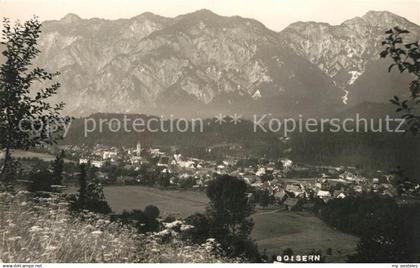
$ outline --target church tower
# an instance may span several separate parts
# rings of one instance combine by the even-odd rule
[[[140,156],[141,154],[141,144],[139,141],[136,146],[136,152],[137,156]]]

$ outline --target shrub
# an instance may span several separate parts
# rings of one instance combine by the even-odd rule
[[[194,242],[195,243],[204,243],[206,240],[210,235],[210,228],[211,222],[208,216],[204,214],[199,213],[195,213],[185,219],[186,223],[195,227],[193,228],[186,233],[187,238]]]
[[[94,183],[89,183],[87,186],[86,191],[83,196],[79,194],[80,195],[73,195],[69,197],[70,209],[75,212],[79,212],[84,210],[88,210],[96,213],[107,214],[112,212],[111,208],[107,202],[104,195],[102,185]]]
[[[124,211],[120,214],[112,215],[111,218],[114,221],[119,221],[124,224],[129,224],[136,228],[139,233],[156,232],[160,230],[160,224],[157,219],[160,213],[159,209],[155,206],[151,205],[147,205],[144,211],[136,209],[131,211]]]
[[[53,174],[50,171],[46,170],[37,171],[39,170],[34,170],[28,174],[29,179],[30,183],[28,186],[28,190],[31,192],[49,192],[53,191],[52,185],[55,185],[56,181]]]
[[[78,195],[73,195],[69,197],[70,204],[70,208],[72,211],[79,212],[83,210],[87,210],[98,213],[107,214],[112,211],[105,198],[102,185],[94,182],[90,183],[87,182],[87,168],[90,167],[83,164],[80,165],[79,186],[79,190]]]

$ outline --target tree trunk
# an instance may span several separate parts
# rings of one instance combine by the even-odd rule
[[[3,166],[1,170],[0,176],[0,180],[4,180],[4,175],[7,168],[8,163],[10,159],[10,149],[8,146],[5,151],[4,161],[3,162]]]

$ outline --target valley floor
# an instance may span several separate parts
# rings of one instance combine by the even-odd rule
[[[257,242],[260,250],[265,251],[269,255],[281,253],[285,248],[292,248],[295,253],[306,254],[312,249],[321,250],[325,253],[328,248],[332,248],[332,255],[327,257],[328,262],[334,261],[341,262],[345,262],[345,256],[353,252],[358,241],[357,237],[340,232],[328,226],[318,218],[311,214],[306,212],[293,212],[274,210],[267,210],[257,209],[257,211],[253,216],[255,223],[252,236]],[[174,215],[178,217],[186,217],[196,212],[204,212],[207,204],[208,200],[204,192],[194,191],[168,190],[139,186],[108,186],[104,188],[105,195],[107,200],[115,212],[120,212],[124,210],[141,209],[150,204],[156,205],[161,211],[162,216],[170,215]]]

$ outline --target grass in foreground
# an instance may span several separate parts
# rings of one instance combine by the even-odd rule
[[[36,198],[27,192],[21,191],[14,194],[7,192],[0,192],[0,262],[61,263],[80,263],[103,262],[128,263],[139,262],[159,263],[166,262],[197,262],[206,263],[239,261],[221,257],[217,253],[217,245],[211,240],[202,245],[190,245],[178,238],[177,230],[171,228],[178,225],[166,225],[166,229],[158,233],[142,235],[136,233],[134,229],[109,220],[107,217],[88,212],[84,213],[79,217],[74,217],[68,213],[68,203],[64,202],[63,196],[56,194],[48,198]]]

